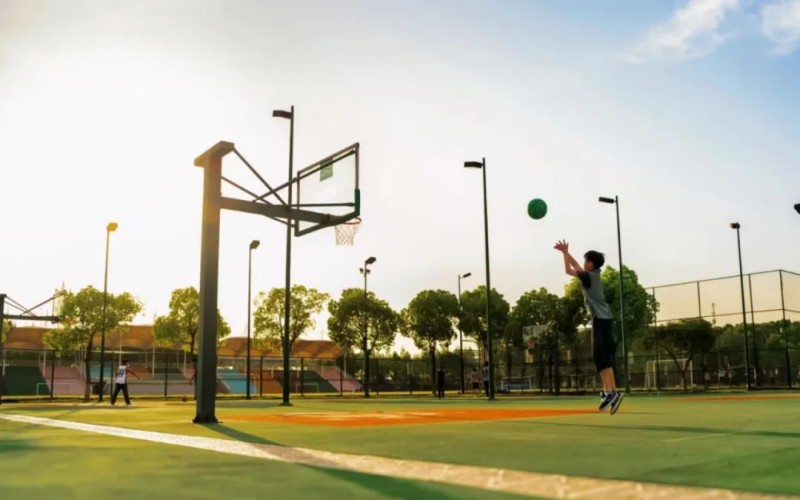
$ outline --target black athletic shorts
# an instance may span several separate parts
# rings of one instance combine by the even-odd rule
[[[598,372],[608,368],[613,368],[615,364],[616,343],[614,338],[613,327],[613,320],[609,319],[593,318],[592,324],[593,358]]]

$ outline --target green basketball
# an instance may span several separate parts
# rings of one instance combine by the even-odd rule
[[[537,220],[542,218],[546,215],[547,211],[547,205],[545,201],[538,198],[536,198],[531,200],[528,204],[527,209],[528,215],[532,218]]]

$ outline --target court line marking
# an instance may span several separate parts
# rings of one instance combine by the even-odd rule
[[[181,435],[43,418],[2,412],[0,419],[14,422],[38,425],[166,444],[247,457],[364,473],[418,481],[433,482],[528,496],[555,498],[607,498],[612,496],[618,500],[663,499],[710,499],[741,500],[784,499],[788,497],[721,489],[691,487],[529,472],[505,469],[388,458],[376,456],[336,453],[327,451],[243,442],[235,440]]]

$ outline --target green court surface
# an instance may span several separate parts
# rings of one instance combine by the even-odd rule
[[[130,408],[91,404],[6,404],[0,407],[0,415],[14,414],[151,431],[399,459],[565,475],[800,496],[800,394],[778,393],[752,396],[700,397],[629,397],[618,415],[595,413],[597,398],[474,399],[295,400],[293,407],[279,407],[275,401],[223,401],[217,407],[221,424],[206,426],[190,424],[194,411],[193,402],[141,402]],[[472,498],[522,498],[483,489],[282,462],[138,440],[0,419],[0,470],[3,498],[86,498],[97,495],[112,495],[117,498],[212,498],[221,492],[241,498]]]

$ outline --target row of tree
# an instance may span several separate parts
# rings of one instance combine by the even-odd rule
[[[361,354],[365,360],[365,378],[369,380],[369,358],[373,353],[390,349],[398,335],[407,336],[430,360],[431,374],[434,379],[437,352],[448,349],[460,330],[483,348],[487,349],[486,288],[482,286],[462,293],[461,298],[446,290],[425,290],[418,293],[403,310],[397,311],[373,293],[356,288],[345,289],[335,301],[325,292],[295,284],[291,290],[291,314],[288,338],[289,352],[297,339],[315,327],[314,317],[326,307],[330,315],[327,324],[329,338],[349,352]],[[491,290],[489,304],[496,350],[503,355],[506,373],[511,375],[515,352],[524,351],[523,328],[532,325],[546,325],[549,338],[559,345],[577,347],[588,339],[578,334],[589,321],[578,281],[573,279],[566,287],[563,296],[558,296],[542,288],[524,293],[513,306],[495,289]],[[89,286],[75,293],[69,292],[64,296],[61,326],[45,334],[45,344],[58,351],[83,350],[87,374],[90,366],[95,334],[101,331],[124,328],[142,309],[142,304],[129,293],[109,294],[104,305],[103,292]],[[670,353],[705,352],[720,338],[736,334],[698,321],[681,322],[651,329],[657,309],[656,301],[641,285],[635,272],[624,266],[622,274],[625,292],[625,319],[626,337],[629,347],[645,349],[660,347]],[[183,344],[191,354],[196,351],[199,322],[199,294],[193,286],[174,290],[170,298],[168,314],[154,318],[154,332],[158,345]],[[260,292],[254,301],[253,332],[256,346],[281,349],[284,332],[284,288],[274,288],[267,292]],[[618,270],[608,266],[601,274],[607,298],[616,318],[619,318]],[[230,334],[230,327],[218,310],[218,339],[222,339]],[[615,329],[619,339],[620,321],[615,321]],[[87,384],[87,399],[91,389]]]

